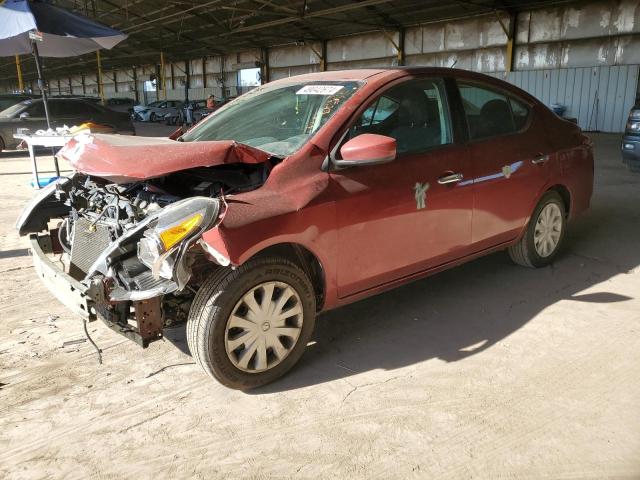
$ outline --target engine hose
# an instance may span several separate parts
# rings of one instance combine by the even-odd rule
[[[71,253],[71,249],[62,238],[62,233],[64,229],[66,240],[68,240],[68,232],[69,234],[68,225],[68,218],[65,218],[63,222],[58,229],[58,239],[61,246],[65,252],[69,254]]]

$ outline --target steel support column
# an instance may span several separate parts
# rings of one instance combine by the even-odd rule
[[[202,80],[203,88],[206,89],[207,87],[207,82],[206,63],[206,57],[203,57],[202,60]]]
[[[104,92],[104,88],[102,78],[102,66],[101,59],[100,50],[97,50],[96,53],[97,64],[98,72],[97,76],[99,95],[103,104],[104,104],[105,99]]]
[[[269,83],[270,79],[269,54],[269,49],[264,46],[261,50],[261,84]]]
[[[163,96],[165,100],[167,99],[166,84],[166,76],[165,67],[164,56],[163,52],[160,52],[160,72],[161,88],[163,92]]]
[[[135,102],[139,102],[138,80],[137,77],[137,67],[134,66],[132,70],[133,70],[133,76],[134,90]]]
[[[19,55],[15,55],[15,60],[17,73],[18,85],[20,92],[24,91],[24,86],[22,72],[20,60]]]

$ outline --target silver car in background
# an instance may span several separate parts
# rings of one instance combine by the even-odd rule
[[[133,107],[133,119],[138,121],[149,122],[154,122],[164,120],[167,114],[176,115],[181,107],[183,102],[178,100],[162,100],[149,103],[148,105],[137,105]]]

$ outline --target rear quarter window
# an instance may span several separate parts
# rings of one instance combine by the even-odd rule
[[[530,107],[522,101],[502,91],[489,86],[472,83],[458,82],[459,90],[461,95],[463,107],[471,139],[483,139],[517,132],[526,127],[530,113]]]

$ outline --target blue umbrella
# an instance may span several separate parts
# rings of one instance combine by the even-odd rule
[[[67,57],[80,55],[104,48],[110,49],[123,40],[127,38],[126,34],[101,24],[81,15],[67,11],[45,0],[6,0],[0,7],[0,56],[11,56],[19,54],[34,53],[38,75],[38,82],[42,95],[48,125],[50,129],[49,111],[45,86],[40,59],[40,56],[51,57]]]

